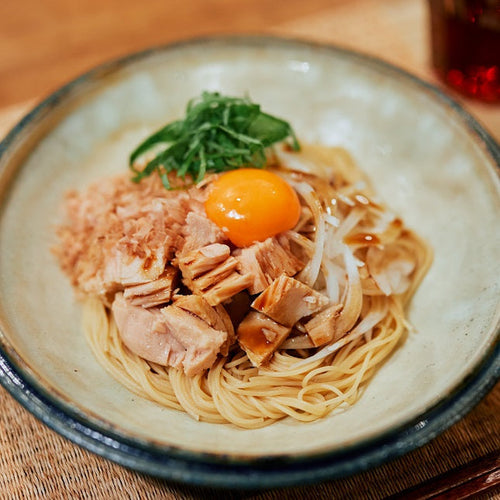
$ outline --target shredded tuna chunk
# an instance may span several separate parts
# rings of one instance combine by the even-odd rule
[[[253,308],[265,314],[281,324],[291,327],[302,318],[309,316],[327,307],[329,301],[326,296],[314,290],[308,286],[293,278],[283,275],[278,278],[259,295],[252,304]]]
[[[182,368],[182,363],[185,356],[185,348],[170,332],[162,316],[159,308],[151,308],[147,309],[140,306],[131,305],[123,296],[124,295],[118,292],[112,305],[112,312],[122,341],[130,351],[147,360],[161,365]]]
[[[151,307],[170,302],[177,282],[178,274],[178,270],[172,266],[167,266],[165,270],[159,278],[145,283],[127,287],[124,290],[124,297],[133,305],[139,305],[145,307]]]
[[[192,251],[178,259],[178,264],[182,272],[183,282],[192,292],[205,298],[210,305],[216,305],[230,298],[250,285],[252,280],[251,276],[247,274],[239,274],[238,269],[238,261],[230,255],[230,247],[219,243],[215,243],[199,249]]]
[[[230,250],[229,246],[224,244],[214,243],[188,253],[178,259],[178,263],[184,278],[189,281],[193,281],[227,261],[230,256]]]
[[[255,311],[251,311],[243,320],[238,327],[237,334],[238,340],[240,345],[247,355],[252,364],[257,367],[267,362],[275,351],[289,334],[292,328],[280,324],[262,313]]]
[[[215,361],[222,348],[227,342],[228,336],[226,331],[216,329],[212,327],[204,320],[198,316],[190,312],[175,305],[171,305],[161,309],[161,313],[166,326],[171,334],[182,345],[185,350],[185,355],[182,361],[182,367],[186,375],[191,376],[198,374],[211,367]]]
[[[199,213],[192,211],[187,214],[185,225],[182,229],[182,234],[184,238],[184,245],[182,249],[182,254],[185,254],[193,250],[199,249],[213,243],[223,243],[227,241],[227,238],[222,230],[206,216],[205,212]]]
[[[258,242],[248,247],[236,250],[233,254],[238,259],[240,266],[240,272],[243,274],[249,274],[254,278],[249,288],[251,294],[259,293],[272,283],[274,279],[278,277],[282,274],[289,276],[293,276],[304,267],[303,262],[298,259],[291,251],[288,239],[285,235],[280,235],[275,237],[269,238],[262,242]]]
[[[218,329],[212,326],[199,316],[189,311],[173,305],[162,308],[144,308],[140,306],[133,306],[119,292],[112,305],[112,309],[121,338],[124,343],[132,352],[149,361],[183,370],[189,376],[193,376],[212,366],[222,347],[227,343],[228,335],[223,322],[217,324],[223,329]]]
[[[335,304],[323,310],[311,318],[304,326],[310,339],[315,347],[323,345],[331,341],[337,341],[342,335],[344,333],[336,329],[337,320],[342,310],[342,304]]]
[[[227,341],[221,347],[221,354],[225,356],[228,354],[230,346],[235,342],[235,334],[233,324],[228,314],[223,306],[219,304],[213,307],[201,296],[193,295],[180,295],[175,298],[174,303],[175,306],[198,317],[207,323],[211,327],[217,330],[223,331],[227,333]]]

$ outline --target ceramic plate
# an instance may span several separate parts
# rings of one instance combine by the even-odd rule
[[[214,486],[259,487],[304,483],[354,473],[420,446],[464,415],[492,386],[499,375],[498,335],[499,307],[500,190],[498,173],[499,147],[477,123],[455,103],[430,86],[385,63],[338,48],[276,38],[248,37],[196,40],[147,51],[99,67],[57,91],[24,118],[3,141],[0,151],[0,380],[10,393],[46,424],[78,444],[128,467],[169,479]],[[242,430],[232,426],[198,422],[180,412],[165,409],[134,395],[109,377],[95,360],[82,334],[79,304],[50,251],[64,193],[71,188],[81,188],[104,175],[126,171],[130,149],[157,127],[182,115],[187,101],[204,90],[217,90],[230,95],[249,95],[267,111],[291,121],[301,140],[345,147],[371,179],[380,197],[434,248],[434,262],[407,311],[415,329],[372,379],[359,402],[346,411],[306,425],[286,420],[258,430]]]

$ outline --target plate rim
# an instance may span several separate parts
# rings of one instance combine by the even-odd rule
[[[0,384],[27,410],[48,427],[62,436],[93,453],[127,468],[156,477],[197,485],[233,489],[252,489],[302,485],[344,477],[361,472],[399,457],[428,443],[466,415],[493,387],[500,378],[500,343],[496,342],[477,368],[467,375],[456,389],[417,417],[377,436],[346,447],[312,455],[259,457],[244,459],[228,455],[195,452],[172,446],[157,446],[124,436],[110,428],[104,430],[100,424],[93,424],[37,386],[29,377],[20,374],[18,363],[0,347]]]

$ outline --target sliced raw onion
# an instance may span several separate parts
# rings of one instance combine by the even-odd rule
[[[310,338],[307,334],[302,334],[296,336],[287,338],[280,346],[280,349],[294,349],[292,350],[301,349],[309,349],[315,347]]]
[[[336,325],[337,329],[342,332],[347,332],[353,327],[360,315],[362,308],[363,300],[363,296],[360,278],[356,261],[351,251],[347,245],[344,245],[344,259],[347,275],[347,284],[344,302],[343,300],[344,306]]]
[[[297,279],[311,287],[313,287],[318,277],[322,262],[325,243],[325,222],[323,210],[320,200],[311,186],[304,182],[293,182],[292,185],[301,196],[310,208],[312,213],[316,229],[315,233],[314,252],[311,258],[302,271],[298,274]]]
[[[388,306],[387,301],[380,297],[371,297],[371,306],[369,311],[365,317],[351,330],[350,334],[357,334],[361,335],[366,333],[379,323],[386,315],[388,310]]]

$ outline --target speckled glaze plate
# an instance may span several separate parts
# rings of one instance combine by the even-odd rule
[[[277,38],[233,37],[190,41],[148,51],[101,66],[60,89],[32,111],[11,132],[0,146],[0,383],[35,416],[72,441],[127,467],[168,479],[204,485],[247,488],[299,484],[344,476],[379,464],[426,443],[464,415],[493,386],[500,373],[498,338],[499,312],[500,185],[498,176],[499,148],[492,138],[459,106],[436,89],[398,69],[372,58],[333,47]],[[248,94],[265,109],[290,121],[302,140],[346,147],[370,178],[382,199],[434,247],[434,262],[407,311],[415,329],[376,374],[358,403],[345,412],[303,425],[287,420],[259,430],[242,430],[233,426],[198,423],[183,413],[164,409],[127,391],[104,372],[90,352],[82,333],[79,304],[50,252],[63,194],[70,188],[80,188],[99,177],[126,169],[128,154],[138,141],[160,125],[182,115],[187,100],[206,89],[234,95]]]

